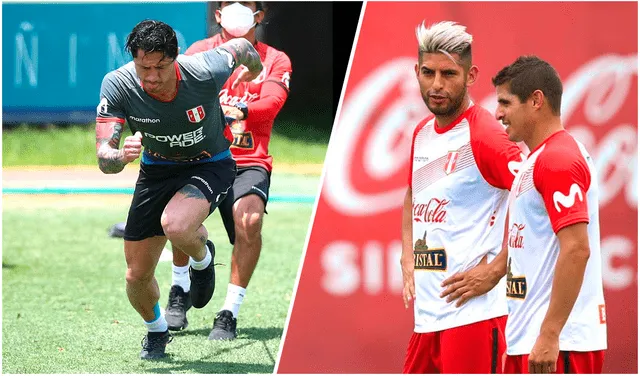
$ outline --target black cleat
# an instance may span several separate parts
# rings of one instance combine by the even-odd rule
[[[165,350],[166,345],[171,342],[173,338],[168,331],[163,332],[149,332],[143,339],[141,344],[142,346],[142,350],[140,354],[140,358],[145,360],[149,360],[158,359],[166,357]]]
[[[168,324],[168,329],[174,331],[179,331],[187,328],[188,324],[186,313],[192,306],[190,294],[185,292],[181,286],[175,285],[171,287],[169,295],[168,302],[165,312],[165,318]]]
[[[213,328],[209,335],[208,340],[233,340],[237,337],[237,333],[236,329],[237,325],[237,319],[233,317],[233,313],[227,310],[219,311],[214,321]]]
[[[190,294],[192,306],[196,308],[203,308],[210,300],[213,294],[215,287],[215,272],[214,268],[215,248],[213,244],[209,239],[206,243],[207,248],[211,254],[211,262],[209,266],[203,270],[196,270],[191,267],[189,269],[191,283]]]

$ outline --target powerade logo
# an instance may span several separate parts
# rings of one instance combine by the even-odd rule
[[[165,143],[169,143],[169,147],[180,147],[184,148],[192,146],[202,141],[206,137],[203,133],[203,127],[201,127],[196,130],[189,132],[181,134],[173,135],[155,135],[145,132],[144,136],[154,140],[158,142]]]

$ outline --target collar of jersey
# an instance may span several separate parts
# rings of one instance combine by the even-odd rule
[[[566,133],[566,130],[564,129],[558,131],[553,133],[550,135],[544,140],[533,150],[529,153],[529,156],[533,155],[536,151],[537,151],[550,140],[554,137],[558,135]]]
[[[180,82],[182,79],[177,59],[174,61],[174,65],[176,72],[177,77],[176,84],[176,90],[174,95],[171,99],[167,100],[163,100],[150,93],[145,91],[145,93],[154,99],[161,102],[168,103],[173,101],[177,96]],[[144,89],[142,81],[140,81],[140,84],[144,92]]]
[[[434,118],[434,129],[437,134],[441,134],[445,133],[450,130],[458,124],[466,117],[474,106],[474,105],[473,101],[470,101],[469,107],[457,118],[453,121],[447,127],[443,128],[439,128],[437,124],[437,119]]]

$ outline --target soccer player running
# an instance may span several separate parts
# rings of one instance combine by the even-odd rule
[[[179,55],[176,34],[170,26],[159,21],[145,20],[136,25],[127,38],[126,47],[133,57],[133,61],[106,75],[102,83],[96,123],[97,154],[99,167],[104,173],[117,173],[142,154],[139,174],[124,233],[124,248],[127,265],[126,290],[130,303],[142,317],[149,331],[142,343],[141,359],[164,358],[166,344],[171,340],[167,323],[158,305],[159,291],[154,272],[167,239],[181,248],[190,258],[191,299],[195,308],[202,308],[208,303],[214,291],[215,281],[213,262],[215,250],[202,223],[221,202],[232,184],[236,173],[236,165],[229,150],[231,132],[225,137],[224,116],[216,95],[236,67],[244,66],[233,85],[256,78],[263,69],[259,56],[251,44],[245,39],[230,40],[216,49],[192,56]],[[134,135],[125,138],[123,147],[119,148],[126,121]]]
[[[225,301],[216,316],[208,339],[213,340],[232,340],[236,338],[237,317],[251,277],[256,267],[262,247],[261,229],[269,192],[272,158],[268,153],[268,146],[274,121],[288,96],[291,71],[291,63],[286,54],[256,40],[256,28],[264,18],[264,4],[260,2],[220,2],[215,14],[216,20],[221,26],[221,32],[210,38],[196,42],[186,51],[186,55],[211,50],[234,38],[244,38],[251,42],[260,56],[264,68],[258,79],[233,86],[234,79],[241,71],[237,70],[225,84],[219,94],[221,105],[226,115],[236,119],[231,126],[234,138],[231,151],[238,167],[235,181],[227,196],[220,205],[219,210],[233,248],[231,263],[231,273]],[[186,313],[190,306],[189,297],[190,282],[187,276],[188,256],[180,250],[179,244],[173,242],[173,278],[166,312],[169,329],[176,330],[186,328],[188,324]]]
[[[414,331],[408,346],[403,373],[499,373],[503,370],[501,358],[505,350],[504,328],[507,311],[504,283],[460,307],[443,297],[443,281],[453,274],[493,260],[502,247],[508,192],[522,158],[520,148],[508,140],[503,128],[487,110],[472,102],[467,90],[477,79],[478,69],[472,62],[471,37],[464,26],[449,22],[440,22],[429,27],[419,26],[416,31],[419,46],[418,59],[415,70],[423,100],[432,114],[419,123],[414,131],[411,152],[411,173],[403,207],[401,261],[404,285],[403,296],[406,308],[414,300]]]
[[[509,139],[518,142],[523,141],[532,151],[514,181],[509,200],[508,245],[499,256],[505,263],[490,265],[490,274],[507,275],[507,293],[509,313],[506,329],[507,353],[505,373],[601,373],[606,345],[606,319],[603,289],[599,229],[598,185],[593,162],[583,145],[564,130],[560,115],[563,87],[558,74],[551,65],[535,56],[521,56],[515,62],[501,70],[492,80],[497,92],[498,105],[495,116],[505,124]],[[492,280],[479,278],[474,281],[471,295],[493,288]],[[466,278],[461,274],[458,286],[463,290]]]

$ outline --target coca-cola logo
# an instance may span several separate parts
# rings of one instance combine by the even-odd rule
[[[324,190],[324,196],[329,204],[341,213],[351,216],[368,216],[386,212],[400,208],[406,189],[406,179],[396,179],[400,173],[408,170],[409,154],[412,132],[416,124],[429,113],[421,98],[414,71],[415,57],[400,57],[387,62],[374,69],[354,87],[338,110],[339,115],[327,154]],[[637,81],[637,55],[622,56],[609,54],[597,57],[587,62],[564,80],[564,92],[562,106],[562,118],[566,128],[585,146],[594,159],[600,190],[600,207],[604,206],[623,191],[629,207],[637,207],[638,192],[637,179],[637,114],[624,106],[636,106],[637,97],[632,89]],[[497,106],[496,97],[493,93],[478,103],[493,112]],[[361,147],[359,152],[353,147],[356,140]],[[616,119],[621,123],[612,123]]]
[[[258,98],[259,94],[255,93],[250,93],[249,91],[245,91],[244,95],[241,97],[229,94],[229,89],[222,89],[219,94],[219,100],[221,105],[234,106],[239,103],[243,103],[247,104],[253,101]]]
[[[523,224],[518,224],[514,223],[511,228],[509,233],[508,244],[509,248],[523,249],[523,244],[524,237],[522,231],[526,226]]]
[[[446,216],[447,212],[445,206],[450,203],[450,200],[443,199],[431,198],[427,204],[413,204],[413,213],[414,221],[418,222],[433,223],[446,223]]]

